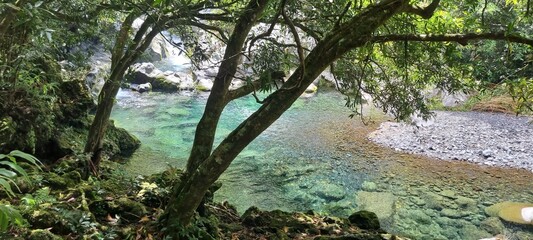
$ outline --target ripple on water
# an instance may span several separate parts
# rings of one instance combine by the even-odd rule
[[[524,239],[532,239],[531,230],[509,226],[485,215],[484,208],[500,201],[532,202],[533,198],[532,174],[528,171],[484,167],[461,162],[437,161],[428,158],[399,153],[376,145],[366,140],[367,133],[375,128],[376,124],[365,126],[358,121],[346,118],[350,112],[343,107],[342,97],[334,93],[319,93],[316,97],[299,101],[272,126],[243,151],[221,178],[224,186],[215,194],[218,201],[227,200],[236,206],[240,212],[253,205],[263,209],[302,210],[312,209],[317,212],[345,216],[361,208],[379,209],[382,223],[387,230],[416,239],[478,239],[496,235],[498,231],[519,235]],[[118,125],[131,131],[139,137],[143,144],[130,160],[126,168],[133,174],[150,174],[164,170],[169,165],[183,167],[188,156],[196,125],[205,104],[205,97],[185,96],[177,94],[143,94],[122,92],[112,115]],[[243,99],[230,104],[222,117],[217,139],[218,141],[259,106],[253,99]],[[369,113],[378,121],[381,117]]]

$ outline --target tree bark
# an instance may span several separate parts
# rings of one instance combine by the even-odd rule
[[[190,221],[203,196],[211,184],[213,184],[242,150],[261,133],[283,114],[305,90],[320,73],[334,61],[347,52],[353,49],[364,45],[370,40],[373,32],[387,20],[399,11],[408,2],[404,0],[390,0],[370,7],[326,35],[309,54],[305,60],[304,66],[300,66],[287,81],[282,88],[271,94],[260,108],[228,135],[216,149],[211,154],[212,140],[218,118],[210,119],[217,116],[207,110],[222,112],[223,104],[210,106],[215,109],[207,108],[201,121],[197,128],[196,137],[202,137],[209,141],[195,141],[193,148],[203,148],[202,151],[193,151],[189,160],[187,171],[179,185],[175,189],[165,212],[161,219],[166,222],[168,232],[176,231],[181,227],[187,225]],[[218,84],[223,85],[218,78]],[[217,100],[224,100],[223,96]],[[204,124],[210,125],[206,129]],[[197,160],[191,164],[190,160]],[[226,69],[221,68],[219,73]],[[227,87],[221,90],[227,91]]]
[[[251,0],[245,8],[241,16],[240,16],[230,37],[226,47],[224,57],[214,81],[213,87],[207,101],[203,116],[197,126],[193,145],[184,176],[180,185],[174,187],[173,194],[163,216],[160,219],[161,224],[167,228],[167,233],[171,234],[189,223],[208,188],[215,181],[211,179],[200,179],[193,177],[197,172],[199,166],[206,161],[211,154],[213,146],[217,125],[223,110],[227,103],[228,89],[236,72],[246,39],[250,30],[266,7],[270,0]],[[185,200],[181,199],[184,195],[188,197]]]
[[[103,141],[117,93],[118,93],[122,79],[127,69],[148,47],[154,37],[161,31],[160,26],[164,25],[166,20],[162,19],[156,22],[148,19],[143,23],[137,32],[132,43],[128,47],[124,53],[125,44],[129,38],[129,33],[131,29],[131,25],[139,13],[130,13],[124,22],[118,34],[112,54],[112,58],[111,75],[104,85],[99,95],[99,99],[96,113],[90,129],[87,141],[84,149],[85,153],[91,154],[88,165],[91,171],[94,175],[98,175],[98,171],[102,156]]]

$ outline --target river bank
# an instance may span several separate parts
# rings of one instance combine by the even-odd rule
[[[381,145],[389,147],[402,152],[420,154],[439,159],[465,161],[489,166],[519,168],[533,171],[533,141],[531,137],[533,130],[530,117],[518,116],[494,113],[472,112],[451,112],[437,111],[435,117],[427,121],[419,121],[414,124],[390,122],[385,122],[375,131],[369,134],[369,139]]]

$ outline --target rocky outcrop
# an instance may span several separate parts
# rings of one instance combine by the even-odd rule
[[[55,160],[69,154],[82,152],[92,119],[89,116],[89,112],[95,108],[90,92],[85,87],[83,81],[59,81],[55,94],[56,100],[50,103],[48,111],[40,111],[31,113],[37,115],[30,118],[28,117],[13,115],[0,116],[0,152],[8,152],[15,149],[22,150],[31,153],[44,160]],[[106,137],[104,141],[104,151],[110,156],[131,154],[140,144],[139,140],[124,130],[125,129],[116,128],[112,122],[109,125]]]
[[[199,86],[197,81],[194,80],[192,75],[182,72],[170,72],[172,71],[163,72],[155,67],[153,63],[139,63],[133,65],[130,69],[130,73],[126,77],[126,82],[131,83],[130,88],[141,92],[142,91],[147,90],[140,87],[146,84],[150,84],[152,88],[151,89],[155,91],[167,92],[188,91],[194,90]],[[203,78],[201,87],[203,91],[209,91],[212,86],[212,82],[208,83],[209,80]]]

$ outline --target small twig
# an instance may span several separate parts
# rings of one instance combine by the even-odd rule
[[[282,13],[281,13],[285,21],[288,25],[290,30],[293,35],[295,42],[297,46],[297,51],[302,71],[300,78],[298,81],[297,85],[286,90],[289,90],[293,88],[299,88],[304,78],[306,71],[305,62],[305,58],[303,48],[300,40],[299,35],[294,24],[293,23],[286,13],[284,9],[283,8]]]
[[[249,45],[248,49],[249,53],[257,40],[270,36],[273,31],[279,17],[282,13],[282,12],[287,0],[283,0],[280,4],[278,11],[274,17],[271,24],[266,32],[262,33],[255,37],[250,41],[250,45]]]
[[[485,12],[488,4],[488,0],[485,0],[484,2],[484,6],[482,10],[481,17],[481,21],[482,25],[486,25],[484,24],[485,20],[484,22],[485,18]]]
[[[334,29],[338,29],[340,26],[340,24],[345,15],[348,11],[350,8],[352,3],[350,2],[348,2],[345,7],[343,11],[339,17],[338,18],[334,26]]]

